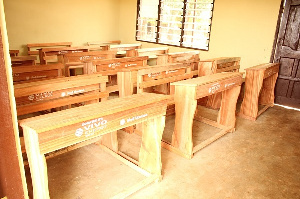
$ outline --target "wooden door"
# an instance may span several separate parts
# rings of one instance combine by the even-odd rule
[[[275,93],[275,103],[276,103],[293,107],[300,108],[300,44],[299,40],[300,34],[300,0],[287,0],[285,5],[281,23],[280,25],[275,54],[274,58],[274,62],[280,62],[280,69],[278,79],[276,84]]]

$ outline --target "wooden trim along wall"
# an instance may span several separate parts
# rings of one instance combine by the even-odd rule
[[[7,34],[4,11],[3,4],[3,0],[0,0],[0,75],[0,119],[1,123],[0,140],[0,198],[4,197],[11,198],[16,198],[20,199],[24,198],[28,199],[28,194],[25,177],[24,167],[21,152],[20,142],[18,134],[16,111],[16,107],[14,97],[13,88],[12,73],[10,65],[9,51]]]

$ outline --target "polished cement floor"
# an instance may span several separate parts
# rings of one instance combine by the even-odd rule
[[[163,181],[151,184],[129,197],[133,199],[148,198],[176,199],[181,198],[231,198],[235,199],[248,198],[300,198],[300,111],[290,110],[275,106],[262,114],[255,122],[243,119],[238,117],[236,123],[236,131],[226,135],[195,154],[191,160],[185,159],[169,151],[162,149]],[[105,152],[93,144],[88,146],[63,154],[47,160],[48,168],[50,197],[57,199],[74,199],[109,198],[144,179],[145,177]],[[121,150],[133,157],[138,157],[138,150],[141,138],[137,134],[130,135],[119,131],[119,146]],[[206,132],[211,133],[208,127],[197,124],[194,128],[197,133],[193,135],[196,142],[205,138]],[[173,118],[169,117],[167,121],[164,136],[166,140],[170,139],[172,128]],[[213,110],[208,113],[208,117],[215,117],[217,113]],[[30,180],[28,180],[29,191],[32,195]]]

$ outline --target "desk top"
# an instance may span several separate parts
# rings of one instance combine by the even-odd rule
[[[216,83],[221,81],[237,77],[241,77],[242,79],[242,73],[236,72],[227,72],[223,73],[218,73],[210,75],[194,78],[185,80],[172,83],[171,84],[171,85],[178,86],[191,86],[193,87],[200,86],[216,82]]]
[[[161,106],[160,111],[162,107],[167,105],[167,103],[171,98],[171,96],[151,93],[143,93],[134,95],[121,98],[118,98],[98,103],[91,104],[79,107],[69,109],[61,111],[26,119],[19,122],[22,127],[28,127],[35,130],[38,133],[49,131],[55,129],[72,125],[100,118],[106,116],[115,114],[126,111],[130,114],[132,113],[132,109],[143,107],[149,109],[154,109],[154,104],[158,104],[158,106]]]
[[[278,65],[279,67],[279,63],[264,63],[266,64],[262,64],[248,68],[244,69],[247,71],[248,70],[264,70],[268,68],[273,67]]]

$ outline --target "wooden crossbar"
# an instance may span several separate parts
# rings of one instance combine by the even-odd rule
[[[164,127],[167,102],[170,97],[165,95],[161,95],[149,93],[143,93],[122,98],[118,98],[102,102],[74,108],[23,120],[19,122],[24,131],[25,143],[27,153],[33,182],[33,188],[34,198],[49,198],[48,182],[47,167],[45,159],[45,154],[79,143],[89,142],[89,140],[102,136],[110,135],[120,129],[126,127],[139,123],[143,124],[143,131],[142,142],[139,157],[139,169],[128,161],[124,163],[149,177],[148,180],[139,183],[121,194],[121,196],[126,196],[140,189],[154,181],[161,179],[161,140]],[[110,150],[110,153],[119,159],[121,158]]]

